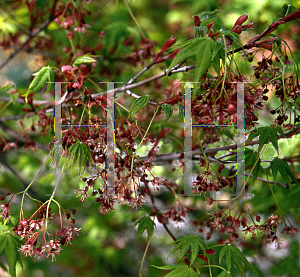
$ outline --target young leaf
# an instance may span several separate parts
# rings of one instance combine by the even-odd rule
[[[282,8],[280,12],[278,13],[277,13],[280,17],[284,17],[294,12],[297,9],[293,6],[285,3]]]
[[[72,158],[73,162],[72,160],[71,170],[78,161],[79,174],[81,174],[81,170],[86,164],[88,158],[91,162],[92,160],[92,158],[90,150],[88,146],[82,142],[81,141],[77,141],[76,143],[72,145],[69,149],[69,157],[70,161]]]
[[[0,93],[7,92],[11,89],[16,87],[14,86],[16,85],[10,84],[5,86],[4,86],[0,88]]]
[[[223,29],[220,29],[220,34],[223,35],[227,36],[237,47],[242,47],[242,43],[240,37],[237,33],[231,31],[231,30],[225,28],[221,28]]]
[[[129,117],[135,117],[133,116],[137,113],[149,103],[150,97],[149,95],[144,95],[135,100],[132,104],[129,113]]]
[[[52,68],[48,66],[46,67],[42,67],[38,72],[34,74],[35,76],[29,87],[27,91],[23,96],[27,97],[30,93],[33,93],[38,91],[43,88],[46,83],[49,82],[54,82],[54,73]],[[51,87],[51,83],[48,83],[47,88],[47,90],[45,94],[48,93]]]
[[[201,277],[193,268],[188,266],[189,265],[172,265],[160,266],[160,267],[152,265],[153,266],[159,269],[166,270],[173,270],[164,276],[166,277]]]
[[[250,264],[241,251],[233,245],[231,244],[225,244],[219,254],[219,265],[224,257],[228,272],[229,270],[230,272],[232,263],[233,262],[240,271],[242,275],[246,277],[242,263],[251,270],[255,271],[254,267]]]
[[[83,55],[77,58],[76,59],[73,64],[72,66],[75,67],[79,66],[80,64],[89,63],[93,63],[98,61],[92,58],[94,57],[98,57],[95,55],[86,54],[84,55]]]
[[[208,247],[206,243],[199,237],[195,235],[188,235],[178,240],[176,245],[170,254],[176,251],[176,250],[180,249],[180,254],[179,259],[182,259],[191,248],[191,264],[192,264],[198,255],[200,250],[203,250],[205,253],[205,251]]]
[[[163,103],[165,104],[163,104],[160,106],[162,109],[165,115],[165,120],[163,121],[168,121],[172,115],[173,113],[173,107],[171,105],[167,104]]]
[[[152,237],[154,230],[155,223],[153,221],[148,215],[146,215],[142,217],[134,224],[135,227],[138,223],[137,239],[135,240],[138,240],[142,234],[143,234],[145,230],[147,230],[148,238],[149,240]]]
[[[224,10],[215,9],[217,10],[211,11],[213,12],[206,13],[200,16],[200,21],[202,22],[208,20],[210,20],[219,16],[223,11]]]

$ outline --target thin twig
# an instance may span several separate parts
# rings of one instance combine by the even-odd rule
[[[42,24],[39,28],[35,29],[33,30],[35,31],[30,30],[25,41],[21,45],[21,46],[14,51],[0,66],[0,70],[1,70],[18,54],[29,42],[34,37],[49,25],[54,18],[55,9],[57,2],[57,0],[54,0],[54,2],[51,9],[52,9],[52,11],[50,15],[48,20]]]

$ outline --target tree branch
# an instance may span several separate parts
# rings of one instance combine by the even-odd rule
[[[29,42],[34,37],[49,25],[54,18],[54,16],[56,5],[58,0],[54,0],[52,7],[52,11],[49,17],[49,19],[45,22],[38,28],[33,31],[31,30],[29,31],[26,39],[23,44],[12,53],[0,66],[0,71],[19,53]]]

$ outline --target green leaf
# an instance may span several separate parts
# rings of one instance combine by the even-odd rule
[[[18,253],[17,246],[14,240],[16,240],[12,237],[14,236],[8,235],[5,250],[5,254],[7,261],[9,269],[9,272],[12,277],[16,277],[16,269],[17,257]]]
[[[150,97],[149,95],[144,95],[135,100],[132,104],[129,113],[129,117],[135,117],[133,116],[137,113],[149,103]]]
[[[248,137],[248,138],[245,143],[248,143],[252,141],[255,137],[259,136],[260,132],[259,130],[255,130],[254,132],[251,132],[249,136]]]
[[[242,263],[251,270],[255,271],[254,267],[250,264],[241,251],[233,245],[231,244],[225,244],[219,254],[219,265],[224,257],[226,265],[228,271],[230,272],[232,263],[233,262],[238,269],[239,269],[243,276],[246,276],[244,270],[243,266],[242,268]]]
[[[4,93],[9,91],[11,89],[15,88],[15,85],[11,84],[4,86],[0,88],[0,93],[3,93],[4,91]]]
[[[223,29],[220,29],[220,34],[228,37],[235,45],[235,46],[240,47],[242,47],[242,43],[240,37],[237,33],[231,31],[231,30],[225,28],[221,28]]]
[[[166,270],[173,270],[164,276],[167,277],[197,277],[201,276],[191,267],[190,267],[187,265],[172,265],[160,266],[160,267],[152,265],[153,266],[159,269]]]
[[[276,157],[271,161],[271,167],[272,173],[274,180],[276,186],[276,183],[278,171],[280,164],[280,159]]]
[[[8,234],[6,233],[4,233],[0,235],[0,257],[4,251],[6,247]]]
[[[216,277],[232,277],[232,276],[229,271],[222,271],[222,273],[221,273]]]
[[[88,158],[91,162],[92,160],[92,158],[90,150],[88,146],[84,143],[80,141],[78,141],[70,147],[68,151],[69,151],[69,159],[72,160],[71,170],[78,161],[79,174],[81,175],[81,171],[84,166],[86,166],[87,160]]]
[[[255,165],[254,169],[252,170],[253,180],[253,185],[254,183],[257,178],[259,172],[261,168],[262,168],[260,164],[261,164],[261,160],[259,157],[258,160],[256,164]],[[254,164],[256,161],[255,159],[255,161]]]
[[[180,101],[179,106],[179,116],[181,122],[184,118],[185,113],[184,108],[184,106]]]
[[[168,69],[168,73],[176,65],[181,63],[187,60],[187,59],[195,57],[195,82],[198,82],[208,69],[211,65],[213,51],[216,46],[216,42],[213,39],[205,37],[199,37],[192,39],[192,41],[178,53],[171,63]],[[217,62],[220,57],[215,54],[215,67]]]
[[[270,140],[277,152],[278,154],[278,133],[282,133],[282,131],[280,129],[272,127],[273,126],[267,126],[265,127],[261,127],[259,128],[254,132],[250,134],[246,142],[247,143],[253,140],[253,138],[258,137],[256,136],[260,135],[259,140],[259,145],[258,152],[260,152],[263,146],[267,144]]]
[[[212,55],[213,50],[215,46],[215,41],[210,38],[206,38],[203,43],[200,44],[198,51],[196,55],[195,66],[195,76],[194,81],[198,83],[201,78],[206,72],[211,65]]]
[[[80,64],[91,63],[97,62],[98,61],[93,58],[93,57],[97,57],[96,55],[92,55],[90,53],[83,55],[77,58],[76,59],[73,64],[72,66],[74,67],[78,67]]]
[[[200,45],[204,42],[208,40],[207,39],[206,37],[199,37],[191,40],[191,42],[179,52],[178,53],[172,61],[168,69],[167,73],[169,73],[172,68],[176,65],[185,61],[190,58],[191,58],[196,55],[196,54],[199,50]]]
[[[160,106],[163,111],[165,115],[165,119],[164,122],[169,120],[173,113],[173,107],[169,104],[163,103],[165,104],[161,104]]]
[[[284,17],[294,12],[295,10],[296,12],[296,8],[293,6],[285,3],[282,8],[280,12],[278,13],[277,13],[280,17]]]
[[[170,254],[174,252],[179,249],[180,249],[180,252],[179,259],[182,259],[191,248],[191,264],[192,264],[198,255],[200,250],[202,250],[204,251],[204,255],[206,256],[206,252],[205,251],[208,247],[206,243],[199,237],[195,235],[188,235],[178,240],[176,245]]]
[[[217,40],[215,43],[215,47],[214,47],[211,60],[212,60],[212,65],[218,75],[219,77],[220,75],[220,60],[223,56],[224,58],[224,51],[223,47],[222,40]]]
[[[300,185],[296,178],[293,174],[289,166],[285,160],[282,160],[276,157],[272,160],[271,165],[272,174],[274,178],[275,184],[276,186],[276,182],[278,171],[278,169],[283,178],[288,184],[291,191],[291,180],[298,185]]]
[[[206,26],[195,26],[194,28],[194,32],[197,38],[198,37],[202,37],[206,36],[208,30]]]
[[[48,66],[46,67],[42,67],[38,72],[34,74],[35,76],[29,87],[27,91],[23,96],[27,97],[30,93],[33,93],[38,91],[42,89],[47,82],[54,82],[54,73],[52,68]],[[51,87],[51,83],[48,83],[47,88],[47,90],[45,94],[48,93]]]
[[[144,232],[146,230],[147,230],[148,238],[149,239],[152,237],[154,230],[155,223],[154,222],[148,215],[146,215],[142,217],[134,224],[135,227],[138,223],[138,226],[137,237],[136,242]]]
[[[211,11],[213,12],[206,13],[200,16],[200,21],[202,22],[208,20],[210,20],[219,16],[223,11],[224,10],[215,9],[217,10]]]

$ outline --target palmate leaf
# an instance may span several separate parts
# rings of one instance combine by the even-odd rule
[[[278,128],[275,128],[271,126],[267,126],[265,127],[261,127],[259,128],[254,132],[250,134],[246,142],[247,143],[253,140],[255,137],[260,136],[259,139],[259,145],[258,152],[260,152],[263,146],[269,142],[270,141],[278,153],[278,140],[279,134],[283,135],[282,130]]]
[[[284,179],[288,184],[291,191],[291,180],[298,185],[300,185],[296,178],[293,174],[290,168],[285,160],[282,160],[276,157],[272,160],[271,165],[272,174],[274,179],[275,184],[276,186],[276,183],[278,171],[278,169],[280,173]]]
[[[191,264],[193,263],[198,255],[200,250],[203,250],[205,254],[203,255],[207,255],[205,251],[208,247],[206,243],[199,237],[195,235],[188,235],[176,241],[177,243],[173,250],[172,250],[170,254],[176,251],[176,250],[180,249],[180,252],[179,259],[182,259],[186,254],[190,249],[191,251]]]
[[[154,230],[155,223],[154,222],[150,217],[146,215],[146,216],[141,217],[134,225],[135,227],[138,223],[138,226],[137,237],[136,239],[137,241],[144,232],[146,230],[148,235],[148,239],[150,239],[152,237]]]
[[[253,183],[254,183],[258,175],[259,171],[263,171],[263,169],[261,165],[260,166],[261,161],[257,152],[251,149],[247,148],[246,148],[244,153],[245,157],[245,169],[251,168],[255,165],[254,169],[252,171],[253,179]]]
[[[173,270],[164,276],[167,277],[201,277],[201,275],[196,272],[193,268],[188,266],[189,265],[172,265],[160,266],[160,267],[152,265],[153,266],[159,269],[166,270]]]
[[[212,65],[214,69],[218,75],[219,78],[220,74],[220,59],[225,59],[225,55],[223,47],[223,44],[221,39],[218,39],[215,43],[215,44],[212,55],[211,62],[212,60]]]
[[[242,274],[242,275],[246,277],[242,263],[251,270],[252,270],[256,273],[255,269],[254,268],[248,261],[240,250],[233,245],[231,244],[225,244],[219,254],[219,265],[224,257],[226,265],[228,271],[230,272],[232,264],[233,262],[238,269],[239,269]]]
[[[14,236],[10,234],[6,233],[5,233],[1,235],[0,236],[0,256],[4,251],[4,253],[6,257],[8,266],[8,270],[11,276],[14,277],[16,276],[16,268],[17,260],[23,267],[19,250],[18,252],[18,247],[22,246],[21,245],[20,241]]]
[[[208,37],[198,37],[193,39],[190,43],[179,52],[173,60],[169,67],[168,72],[176,65],[185,61],[190,58],[195,58],[195,82],[198,82],[208,69],[211,65],[213,51],[216,46],[216,42],[212,39]],[[216,59],[220,58],[216,53],[214,57]]]
[[[69,159],[72,160],[71,169],[75,166],[76,163],[78,163],[79,174],[81,175],[81,171],[87,163],[87,159],[92,160],[92,158],[90,150],[88,146],[82,142],[80,141],[78,141],[70,147],[68,151],[69,153]]]
[[[178,53],[172,61],[168,69],[168,73],[167,71],[168,74],[172,68],[176,65],[185,61],[190,58],[194,57],[198,51],[199,49],[200,44],[202,44],[208,38],[204,37],[200,37],[190,40],[190,43],[186,46],[179,52]]]
[[[205,73],[211,65],[211,63],[213,51],[216,45],[215,41],[209,38],[206,38],[206,39],[199,47],[198,51],[196,55],[195,66],[195,76],[194,81],[198,83],[200,79]]]

